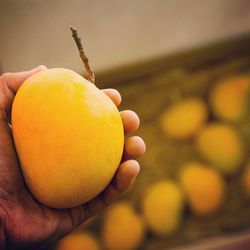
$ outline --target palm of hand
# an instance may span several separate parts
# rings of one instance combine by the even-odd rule
[[[48,208],[37,201],[31,194],[27,188],[22,176],[13,141],[11,128],[8,122],[15,93],[26,78],[39,71],[46,68],[42,66],[28,72],[12,74],[13,73],[4,74],[0,79],[0,217],[1,221],[0,230],[0,249],[18,249],[22,248],[29,249],[38,249],[49,245],[70,232],[79,225],[102,209],[119,196],[122,192],[128,188],[139,171],[139,165],[137,161],[133,160],[143,154],[145,150],[145,146],[141,138],[137,137],[130,137],[125,143],[123,160],[109,186],[98,196],[89,202],[80,206],[74,208],[61,210]],[[139,125],[139,120],[135,113],[131,111],[122,111],[121,114],[123,121],[125,134],[136,130]],[[108,89],[103,91],[118,105],[121,102],[119,93],[114,90]],[[1,234],[1,226],[3,234]]]

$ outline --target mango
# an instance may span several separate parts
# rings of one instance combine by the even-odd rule
[[[172,234],[176,231],[180,224],[183,214],[183,210],[184,204],[183,195],[182,191],[180,187],[176,182],[169,180],[162,180],[155,183],[151,184],[145,194],[142,201],[142,212],[146,222],[150,230],[157,236],[167,236]]]
[[[143,240],[145,231],[144,223],[142,219],[134,210],[131,204],[127,202],[118,202],[108,208],[104,216],[102,228],[102,236],[103,242],[105,249],[110,250],[130,250],[137,249]]]
[[[122,121],[118,109],[108,96],[106,95],[93,84],[71,70],[56,68],[40,72],[27,79],[20,88],[14,100],[12,112],[12,124],[14,140],[24,177],[31,192],[40,202],[50,207],[59,208],[68,208],[77,206],[90,200],[104,190],[111,180],[116,171],[122,157],[124,141],[124,131]]]
[[[236,77],[228,78],[216,84],[210,93],[209,100],[213,114],[218,118],[222,119],[227,121],[238,122],[242,121],[246,116],[248,111],[248,100],[249,94],[250,78],[243,76],[238,76]]]
[[[246,196],[250,197],[250,163],[248,163],[243,173],[242,180],[243,188],[244,192],[246,195]]]
[[[81,233],[72,233],[61,240],[59,242],[56,248],[56,250],[99,250],[101,249],[97,240],[95,236],[87,232],[83,232]]]
[[[197,133],[201,128],[207,119],[208,113],[207,108],[205,102],[201,99],[193,97],[194,98],[189,98],[172,105],[165,111],[161,118],[161,126],[166,136],[170,138],[177,139],[186,139],[191,137]]]
[[[211,123],[206,126],[199,134],[196,140],[196,146],[199,153],[212,165],[218,169],[222,172],[226,174],[233,174],[238,170],[242,163],[244,159],[245,151],[243,143],[241,139],[234,128],[228,125],[221,123]]]
[[[204,165],[200,163],[192,162],[194,163],[188,163],[183,166],[179,174],[179,178],[185,194],[187,198],[189,206],[194,213],[200,215],[206,215],[211,214],[215,212],[220,208],[224,201],[225,185],[223,180],[221,176],[215,170]]]

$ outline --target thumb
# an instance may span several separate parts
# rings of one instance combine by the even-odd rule
[[[24,81],[28,78],[34,74],[47,69],[45,66],[41,65],[31,70],[22,72],[14,73],[4,73],[0,78],[0,116],[3,117],[7,118],[7,120],[10,120],[10,114],[13,101],[16,93]]]
[[[16,154],[15,147],[12,135],[12,131],[8,123],[10,119],[10,112],[15,95],[17,91],[23,82],[29,77],[34,74],[47,68],[44,66],[39,66],[29,71],[16,73],[7,73],[3,74],[0,78],[0,177],[0,189],[9,192],[13,193],[22,188],[24,184],[21,172],[19,167],[18,160]]]
[[[31,70],[22,72],[14,73],[6,73],[2,75],[2,77],[5,82],[11,91],[15,94],[24,81],[28,78],[34,74],[47,69],[47,67],[43,65],[41,65]]]

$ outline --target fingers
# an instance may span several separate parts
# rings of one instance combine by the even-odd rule
[[[115,182],[116,187],[119,192],[123,192],[130,187],[130,186],[134,181],[140,170],[140,166],[138,162],[135,160],[130,160],[123,162],[120,166],[117,172],[114,180]]]
[[[125,111],[121,111],[120,113],[123,123],[124,129],[124,133],[126,134],[132,132],[133,132],[139,128],[140,122],[139,118],[136,113],[130,110],[123,110]]]
[[[15,94],[23,82],[32,75],[39,72],[47,69],[46,66],[42,65],[39,66],[29,71],[14,73],[6,73],[2,75],[2,77],[9,88],[10,89],[11,89],[14,94]]]
[[[119,92],[115,89],[103,89],[102,91],[113,101],[116,106],[120,106],[119,105],[121,102],[121,96]]]
[[[125,160],[132,159],[136,159],[143,155],[144,154],[146,150],[146,146],[142,138],[138,136],[135,136],[128,138],[125,142],[123,157],[123,161]]]
[[[121,117],[123,122],[124,130],[125,133],[134,132],[139,127],[140,121],[138,115],[134,112],[130,110],[125,110],[120,112]],[[110,96],[109,97],[114,103],[118,107],[121,102],[121,96],[119,92],[117,90],[113,89],[104,89],[102,90],[106,95]]]

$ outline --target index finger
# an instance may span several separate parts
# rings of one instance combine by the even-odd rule
[[[15,94],[17,94],[16,93],[24,81],[28,78],[34,74],[47,69],[47,67],[43,65],[41,65],[31,70],[22,72],[14,73],[4,73],[2,76],[3,79],[5,83],[11,91]]]
[[[114,89],[108,88],[110,89],[103,89],[102,91],[113,101],[116,106],[120,106],[119,105],[121,102],[121,96],[119,92],[120,91],[118,91],[115,89]]]

